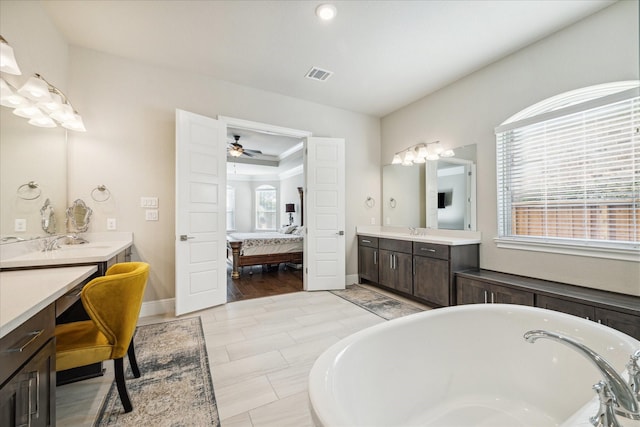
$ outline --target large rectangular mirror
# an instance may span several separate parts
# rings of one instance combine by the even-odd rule
[[[397,164],[384,165],[382,182],[383,192],[383,225],[388,226],[431,228],[476,231],[476,144],[454,148],[455,156],[408,166]]]
[[[49,221],[45,226],[51,231],[64,232],[65,228],[64,216],[67,200],[66,188],[67,166],[66,130],[60,127],[54,128],[43,128],[30,125],[27,119],[14,115],[11,109],[3,107],[0,110],[0,194],[0,243],[8,243],[40,237],[47,234],[43,228],[43,213],[49,220],[52,207],[56,225],[55,230]],[[51,202],[48,207],[44,209],[47,199]]]

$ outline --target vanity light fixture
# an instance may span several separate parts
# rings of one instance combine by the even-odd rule
[[[316,8],[315,13],[321,20],[326,21],[330,21],[335,18],[337,14],[337,10],[335,6],[331,4],[321,4]]]
[[[13,49],[4,38],[0,35],[0,71],[6,73],[16,75],[20,75],[22,74],[14,55]]]
[[[416,164],[424,163],[428,160],[437,160],[441,158],[451,157],[455,155],[454,151],[450,149],[445,150],[439,145],[440,141],[433,141],[435,142],[424,143],[424,142],[413,145],[399,152],[395,153],[391,164],[401,164],[405,166],[409,166]],[[429,145],[435,145],[430,150]]]
[[[0,104],[14,109],[13,113],[18,116],[29,119],[30,124],[40,127],[55,127],[59,124],[66,129],[77,131],[86,131],[81,117],[74,109],[66,95],[56,87],[51,84],[39,74],[34,74],[21,88],[17,90],[4,80],[0,78]]]

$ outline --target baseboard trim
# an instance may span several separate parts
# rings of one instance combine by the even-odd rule
[[[145,317],[170,313],[175,313],[175,298],[171,298],[169,299],[159,300],[144,302],[142,304],[140,313],[139,317]]]
[[[358,278],[358,274],[353,274],[349,275],[346,275],[345,280],[345,285],[357,284],[359,279]]]

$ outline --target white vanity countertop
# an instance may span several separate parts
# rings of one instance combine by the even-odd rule
[[[97,271],[97,266],[84,266],[41,269],[31,269],[0,272],[0,339],[6,335],[80,283]]]
[[[481,244],[481,232],[450,230],[424,229],[419,229],[419,234],[410,234],[410,230],[404,227],[357,226],[356,231],[357,235],[409,241],[430,243],[454,246],[458,245]]]
[[[3,252],[0,262],[0,269],[15,268],[36,267],[99,262],[104,262],[110,259],[133,244],[133,240],[132,233],[90,233],[79,235],[88,240],[90,243],[69,245],[61,245],[62,248],[44,252],[38,249],[32,249],[28,251],[12,252]]]

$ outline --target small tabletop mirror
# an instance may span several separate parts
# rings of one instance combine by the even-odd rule
[[[70,231],[75,232],[86,232],[88,229],[92,213],[92,209],[87,206],[81,199],[78,199],[73,202],[72,206],[67,209],[67,220],[70,227]]]
[[[55,234],[56,230],[56,223],[55,219],[54,210],[49,198],[47,198],[44,204],[40,210],[41,218],[41,225],[43,230],[48,234]]]

